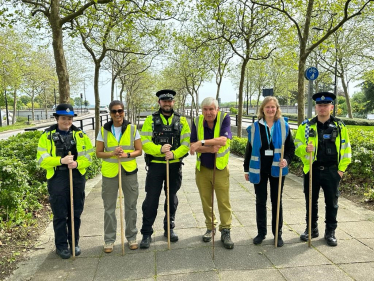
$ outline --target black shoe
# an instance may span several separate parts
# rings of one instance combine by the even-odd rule
[[[259,234],[253,239],[253,244],[257,245],[263,243],[261,242],[265,239],[265,235]]]
[[[304,232],[304,233],[300,235],[300,240],[304,241],[308,241],[309,237],[308,236],[308,227],[307,227]],[[315,238],[319,236],[318,227],[314,228],[312,228],[311,238]]]
[[[335,236],[335,231],[327,231],[326,229],[324,237],[327,242],[328,245],[331,246],[337,246],[337,240]]]
[[[79,246],[75,246],[75,256],[79,256],[81,254],[81,250]],[[71,256],[73,254],[72,249],[71,247],[70,250]]]
[[[284,244],[284,242],[281,236],[280,235],[278,236],[277,247],[282,247]]]
[[[150,244],[152,240],[150,235],[143,235],[143,238],[140,244],[140,248],[142,249],[146,249],[150,247]]]
[[[176,233],[172,230],[170,230],[170,241],[173,242],[177,242],[179,238],[178,237]],[[167,237],[167,231],[164,232],[164,237],[168,238]]]
[[[215,236],[215,229],[214,231],[207,229],[206,233],[202,236],[203,242],[210,242],[213,236],[214,234]]]
[[[234,248],[234,244],[231,239],[230,236],[230,229],[222,229],[221,232],[221,240],[223,243],[225,248],[229,249],[233,249]]]
[[[56,248],[56,254],[58,255],[63,259],[68,259],[72,256],[71,255],[68,249],[63,249],[61,250]]]

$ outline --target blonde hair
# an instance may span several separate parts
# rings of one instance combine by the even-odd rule
[[[260,108],[258,110],[258,119],[264,119],[265,115],[264,112],[264,108],[268,102],[269,103],[270,101],[274,101],[276,105],[276,113],[274,117],[274,119],[275,121],[279,119],[281,116],[281,111],[279,103],[276,97],[270,96],[266,96],[268,97],[265,97],[261,104]]]

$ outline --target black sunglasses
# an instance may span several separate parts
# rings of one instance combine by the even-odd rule
[[[115,110],[114,109],[112,110],[111,111],[112,114],[116,114],[118,112],[120,114],[121,114],[125,111],[123,109]]]

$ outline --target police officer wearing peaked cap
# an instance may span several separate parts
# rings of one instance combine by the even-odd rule
[[[37,154],[38,163],[42,168],[46,169],[46,173],[49,196],[49,200],[53,214],[53,226],[55,234],[55,240],[56,252],[61,258],[66,259],[70,257],[72,250],[71,214],[70,213],[70,190],[69,169],[72,169],[73,181],[73,192],[75,239],[75,254],[78,256],[81,252],[79,245],[79,231],[81,222],[80,217],[83,211],[85,195],[85,176],[86,170],[91,164],[92,160],[93,148],[89,137],[80,129],[71,124],[75,115],[73,107],[69,104],[59,104],[53,114],[58,122],[45,130],[39,140]],[[68,155],[70,150],[72,155]]]
[[[297,131],[295,142],[296,149],[295,154],[300,157],[303,163],[304,179],[304,189],[306,205],[306,223],[308,225],[309,211],[308,205],[309,191],[309,172],[312,167],[312,191],[311,237],[315,238],[319,236],[318,225],[318,200],[320,188],[322,188],[325,198],[325,233],[324,238],[329,246],[337,246],[337,240],[335,236],[335,231],[337,227],[337,219],[339,188],[339,183],[351,160],[351,148],[347,129],[343,122],[337,118],[331,116],[334,105],[332,104],[336,97],[333,93],[327,92],[320,92],[311,96],[316,103],[315,109],[317,116],[309,120],[307,119],[300,125]],[[308,226],[300,237],[302,241],[308,241]],[[311,168],[309,162],[310,152],[312,152],[313,163]]]
[[[177,192],[180,188],[182,180],[182,160],[188,153],[190,141],[190,129],[186,119],[173,110],[175,91],[166,89],[157,92],[156,95],[159,99],[158,103],[160,107],[158,111],[147,117],[142,128],[141,137],[144,152],[148,168],[145,187],[146,197],[142,206],[143,216],[141,232],[143,237],[139,247],[144,249],[150,247],[151,237],[153,233],[153,224],[156,218],[160,194],[163,187],[166,195],[166,160],[169,160],[169,196],[170,218],[170,241],[174,242],[178,241],[178,235],[174,232],[175,222],[175,217],[178,204]],[[167,203],[165,198],[164,209],[165,213],[164,222],[164,236],[167,237]]]

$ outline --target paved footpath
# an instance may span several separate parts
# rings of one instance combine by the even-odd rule
[[[374,280],[374,212],[362,208],[343,198],[339,199],[338,226],[336,233],[338,240],[338,247],[328,247],[323,239],[324,227],[324,202],[322,193],[320,199],[320,237],[313,239],[311,248],[299,240],[299,234],[305,230],[305,211],[301,178],[291,175],[287,177],[283,197],[284,219],[283,238],[286,244],[281,248],[274,248],[270,224],[270,212],[268,211],[268,235],[260,247],[253,245],[252,240],[256,235],[254,187],[244,180],[242,158],[230,155],[230,194],[233,213],[232,238],[236,247],[232,250],[224,249],[218,235],[216,235],[215,252],[215,260],[212,259],[212,243],[203,243],[201,237],[205,230],[204,218],[194,175],[195,156],[188,156],[183,167],[183,183],[179,194],[179,205],[176,217],[176,232],[179,236],[179,241],[171,244],[171,250],[167,250],[167,242],[163,235],[162,222],[164,214],[163,209],[164,196],[160,201],[159,213],[154,226],[153,241],[149,249],[130,251],[126,242],[125,256],[121,256],[120,231],[118,231],[114,251],[108,255],[103,252],[103,205],[101,197],[101,176],[87,182],[85,208],[83,213],[80,244],[83,253],[75,259],[63,260],[57,256],[54,249],[52,223],[48,227],[38,242],[28,261],[22,263],[8,280],[33,280],[37,281],[50,280],[98,281],[125,280],[301,280]],[[138,227],[140,230],[142,215],[141,206],[144,198],[145,174],[143,157],[138,158],[139,171],[138,175],[140,192],[138,203]],[[139,243],[141,239],[140,232],[138,238]]]

